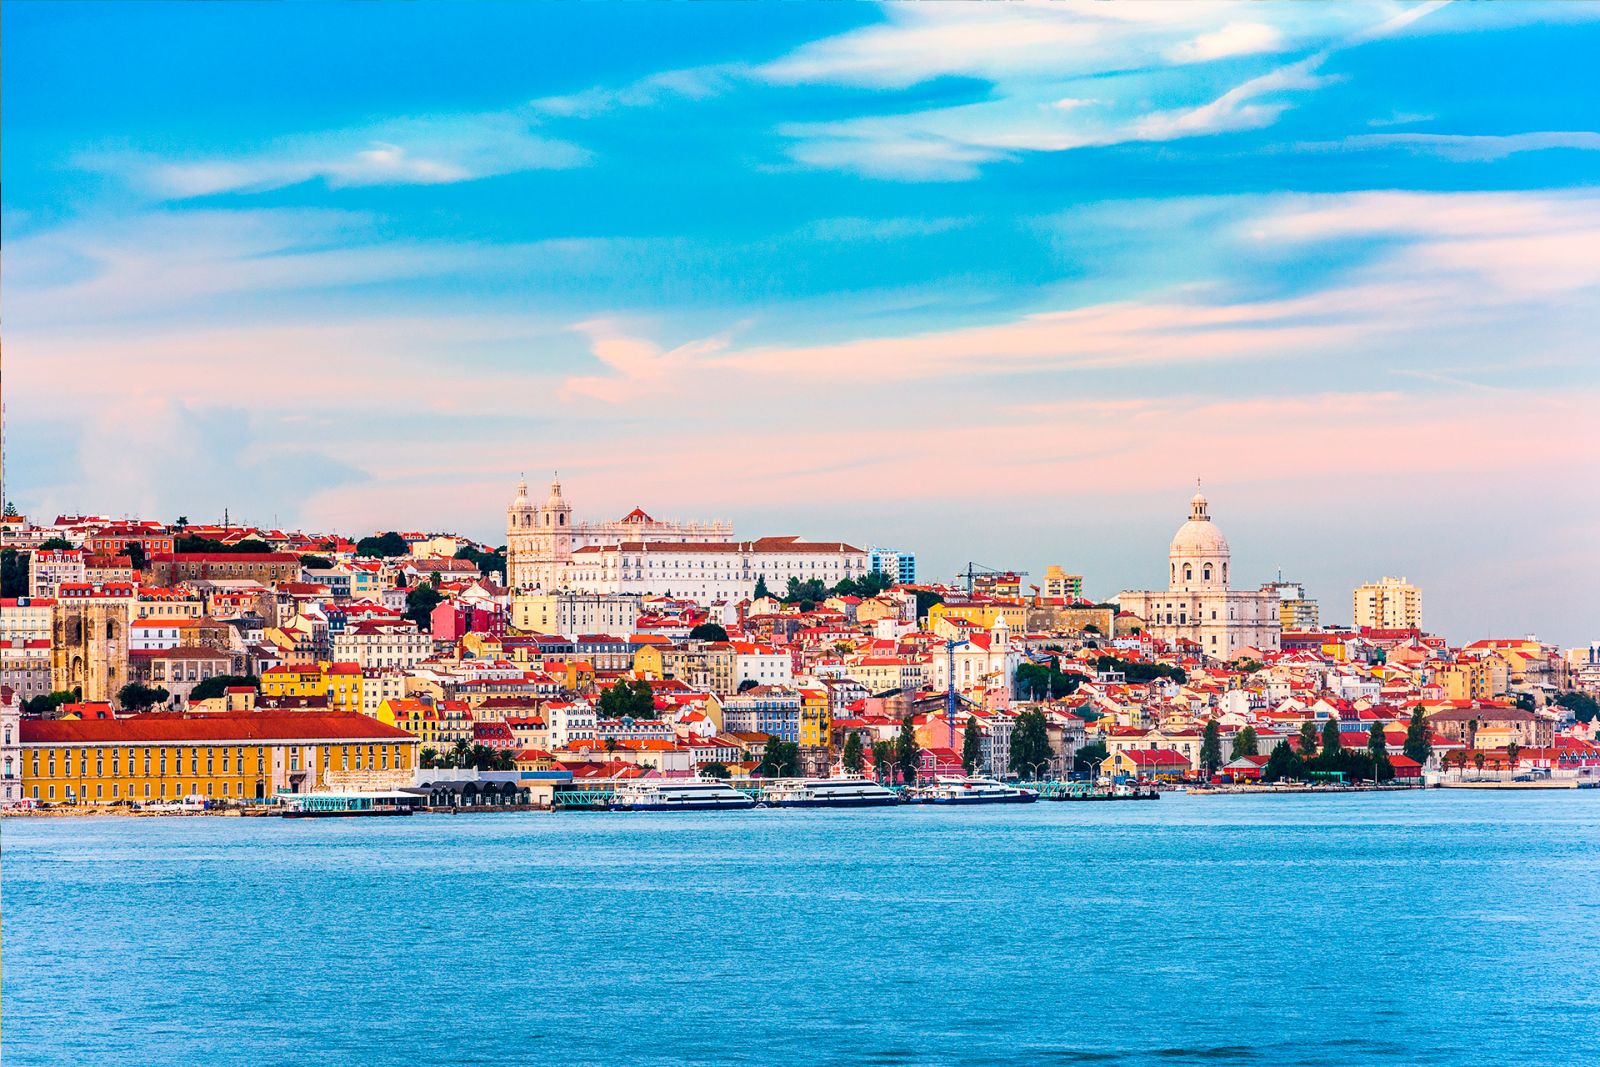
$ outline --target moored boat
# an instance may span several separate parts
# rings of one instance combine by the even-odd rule
[[[278,793],[282,809],[279,813],[283,818],[321,818],[410,816],[424,799],[418,794],[400,790],[381,792],[330,792],[299,794]]]
[[[719,779],[694,778],[690,779],[642,779],[619,784],[608,806],[610,810],[629,811],[702,811],[750,809],[756,805],[755,799],[735,789]]]
[[[916,800],[921,803],[959,805],[1032,803],[1038,799],[1038,792],[1006,784],[991,778],[970,778],[941,776],[931,785],[917,790]]]
[[[770,806],[785,808],[846,808],[892,806],[902,803],[901,797],[894,792],[866,778],[832,778],[828,779],[782,779],[766,786],[764,803]]]

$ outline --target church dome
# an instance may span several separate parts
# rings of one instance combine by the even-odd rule
[[[1175,558],[1226,555],[1230,551],[1227,541],[1218,527],[1208,519],[1191,519],[1183,524],[1173,537],[1169,554]]]

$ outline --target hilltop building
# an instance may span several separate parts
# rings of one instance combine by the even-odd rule
[[[1385,576],[1377,582],[1365,583],[1353,591],[1353,626],[1359,628],[1366,627],[1380,629],[1421,629],[1421,590],[1404,579]]]
[[[1210,520],[1206,496],[1197,492],[1192,499],[1190,518],[1178,529],[1169,547],[1169,588],[1165,591],[1125,591],[1118,596],[1121,609],[1140,618],[1151,635],[1169,643],[1187,643],[1209,657],[1228,660],[1244,648],[1277,651],[1281,632],[1279,595],[1271,590],[1235,590],[1230,588],[1231,549],[1219,528]]]

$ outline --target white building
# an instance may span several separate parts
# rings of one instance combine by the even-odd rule
[[[336,662],[355,663],[364,669],[392,667],[407,669],[428,658],[432,652],[432,641],[429,635],[420,632],[412,622],[369,619],[353,623],[332,639],[333,658]]]
[[[1169,589],[1165,591],[1125,591],[1118,596],[1120,607],[1141,619],[1150,635],[1170,643],[1191,642],[1206,656],[1228,661],[1247,646],[1270,652],[1280,647],[1280,599],[1270,590],[1234,590],[1230,588],[1231,551],[1219,528],[1209,520],[1207,499],[1199,492],[1192,498],[1190,519],[1177,530],[1169,549]]]
[[[734,683],[736,687],[747,681],[752,681],[763,686],[789,686],[793,684],[793,658],[787,651],[749,642],[735,641],[733,645],[734,651]]]
[[[62,582],[82,583],[88,580],[84,552],[80,549],[35,550],[29,557],[29,584],[30,594],[35,597],[55,597]]]
[[[515,629],[525,632],[576,637],[585,634],[631,634],[636,632],[642,599],[636,595],[612,595],[593,593],[570,593],[517,592],[512,594],[510,622]]]
[[[763,538],[755,541],[722,543],[625,542],[614,546],[594,546],[576,551],[567,581],[574,590],[597,593],[681,596],[704,603],[753,599],[758,582],[764,580],[769,590],[782,593],[791,578],[802,582],[817,580],[830,587],[847,578],[856,579],[868,572],[867,553],[844,542],[804,542],[793,536]]]
[[[8,807],[22,803],[22,748],[20,738],[20,696],[10,689],[0,690],[0,807]]]
[[[597,718],[593,706],[583,701],[551,701],[542,707],[548,722],[550,746],[554,748],[568,748],[573,741],[593,740],[597,737]]]

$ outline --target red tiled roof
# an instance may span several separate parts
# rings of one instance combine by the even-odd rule
[[[379,741],[416,741],[411,734],[355,712],[299,713],[242,712],[196,716],[158,713],[108,720],[23,720],[19,725],[23,744],[216,742],[223,743],[254,743],[273,740],[308,741],[355,739]]]

